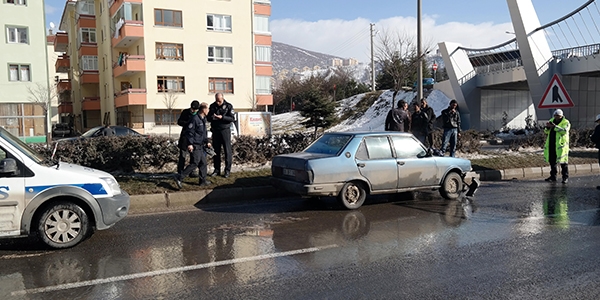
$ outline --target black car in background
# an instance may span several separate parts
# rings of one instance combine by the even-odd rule
[[[62,141],[76,140],[89,138],[102,137],[102,130],[105,126],[97,126],[90,129],[84,133],[80,136],[68,138],[60,139]],[[110,126],[114,131],[116,136],[131,136],[144,137],[148,137],[147,135],[143,135],[132,129],[124,126]]]
[[[76,133],[73,127],[69,126],[69,124],[65,123],[57,123],[59,124],[54,124],[52,128],[52,137],[54,138],[71,137],[76,136]]]

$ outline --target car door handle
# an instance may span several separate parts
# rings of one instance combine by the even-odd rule
[[[365,163],[357,163],[357,166],[362,168],[366,166]]]
[[[405,164],[406,163],[402,161],[398,161],[397,164],[401,166]]]

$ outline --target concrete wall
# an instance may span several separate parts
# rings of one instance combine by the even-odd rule
[[[596,115],[600,113],[600,78],[596,77],[570,76],[562,76],[562,82],[575,105],[573,108],[563,109],[565,116],[571,123],[573,127],[586,128],[592,128],[595,126],[594,121]]]
[[[503,117],[505,112],[507,115],[506,121],[509,128],[524,128],[526,125],[526,119],[528,115],[535,117],[535,109],[531,101],[531,97],[529,91],[515,90],[493,90],[483,89],[481,92],[481,120],[480,129],[485,130],[497,130],[503,127]]]

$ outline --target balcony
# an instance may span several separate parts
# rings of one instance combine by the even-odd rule
[[[78,57],[85,56],[83,55],[90,56],[98,56],[98,47],[96,43],[81,43],[78,50]]]
[[[127,2],[128,3],[143,3],[143,1],[141,0],[109,0],[109,6],[110,16],[114,16],[115,14],[123,4],[123,3]]]
[[[101,108],[100,98],[98,97],[84,97],[82,101],[82,110],[86,111],[95,110],[100,110]]]
[[[262,95],[256,95],[257,103],[257,105],[272,105],[273,103],[273,95],[264,95],[260,94]]]
[[[56,73],[66,73],[69,71],[70,65],[70,57],[64,54],[58,57],[55,63],[55,69]]]
[[[95,84],[99,83],[99,71],[95,70],[82,70],[80,76],[80,82],[83,84]]]
[[[145,72],[145,56],[141,55],[126,55],[123,63],[120,67],[117,63],[114,64],[113,69],[114,78],[124,76],[126,77],[132,75],[136,72]]]
[[[118,31],[119,35],[115,38],[114,35],[111,42],[113,47],[122,48],[131,46],[135,42],[144,37],[143,21],[139,21],[127,20],[121,27]]]
[[[69,42],[68,39],[68,33],[64,32],[57,32],[55,36],[54,45],[54,52],[66,52],[68,47]]]
[[[73,114],[73,106],[72,102],[61,102],[58,106],[58,113],[61,114]]]
[[[259,15],[263,15],[270,16],[271,14],[271,7],[270,3],[260,3],[256,1],[255,2],[253,6],[254,6],[254,14]]]
[[[57,93],[59,93],[59,94],[66,91],[71,91],[71,83],[70,79],[60,79],[57,83]]]
[[[95,16],[91,15],[79,15],[79,17],[77,21],[77,27],[80,28],[96,28],[96,21]]]
[[[121,107],[135,105],[147,105],[147,100],[146,89],[127,89],[120,92],[117,96],[115,100],[115,107]]]

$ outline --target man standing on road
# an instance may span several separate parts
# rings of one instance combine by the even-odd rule
[[[452,99],[449,104],[449,107],[442,111],[442,118],[444,131],[443,136],[443,141],[441,151],[442,155],[445,155],[447,148],[449,142],[450,144],[450,156],[455,158],[455,154],[457,142],[460,135],[460,131],[461,123],[460,114],[458,110],[458,104],[456,100]]]
[[[208,113],[208,103],[201,103],[198,108],[193,108],[196,106],[192,106],[191,111],[191,117],[189,122],[186,127],[184,141],[187,149],[190,154],[190,164],[186,166],[182,172],[175,175],[175,182],[178,188],[181,189],[183,179],[192,173],[197,167],[199,170],[199,186],[206,186],[211,184],[211,182],[206,180],[207,172],[207,164],[205,148],[211,146],[207,139],[206,120],[206,116]]]
[[[410,128],[410,117],[407,110],[408,104],[403,100],[399,100],[397,108],[392,108],[389,112],[386,118],[385,123],[385,131],[391,131],[408,132]]]
[[[428,106],[428,103],[425,97],[424,99],[421,99],[421,111],[422,111],[427,115],[428,119],[427,134],[426,132],[425,146],[429,148],[433,147],[433,137],[434,123],[436,119],[436,116],[434,111],[432,107]]]
[[[599,154],[598,158],[599,160],[599,165],[600,163],[600,115],[599,113],[596,117],[595,121],[596,125],[594,132],[591,136],[590,138],[591,140],[599,150],[598,154]],[[600,190],[600,186],[595,187],[599,190]]]
[[[230,176],[232,161],[231,128],[232,124],[231,123],[235,121],[235,114],[233,106],[223,98],[223,94],[218,92],[215,96],[215,101],[209,106],[208,119],[211,123],[212,140],[214,145],[215,155],[213,158],[214,164],[214,171],[210,176],[220,175],[221,165],[221,148],[224,148],[225,163],[225,167],[223,175],[226,178]]]
[[[428,128],[428,116],[425,112],[421,110],[419,102],[414,102],[414,111],[411,117],[411,131],[416,138],[422,143],[425,144],[426,137]]]
[[[568,168],[569,138],[570,122],[565,118],[561,109],[556,109],[552,118],[547,122],[543,132],[548,135],[547,136],[544,149],[544,158],[551,166],[550,177],[546,178],[545,181],[554,182],[557,180],[557,164],[561,165],[562,184],[568,183],[568,176],[569,178]]]
[[[185,140],[187,127],[191,119],[193,110],[197,110],[200,108],[200,104],[198,100],[193,100],[191,103],[190,108],[183,110],[180,115],[178,119],[177,124],[182,127],[178,143],[179,153],[179,157],[177,165],[177,173],[181,174],[185,166],[186,160],[190,152],[188,151],[187,146]]]

